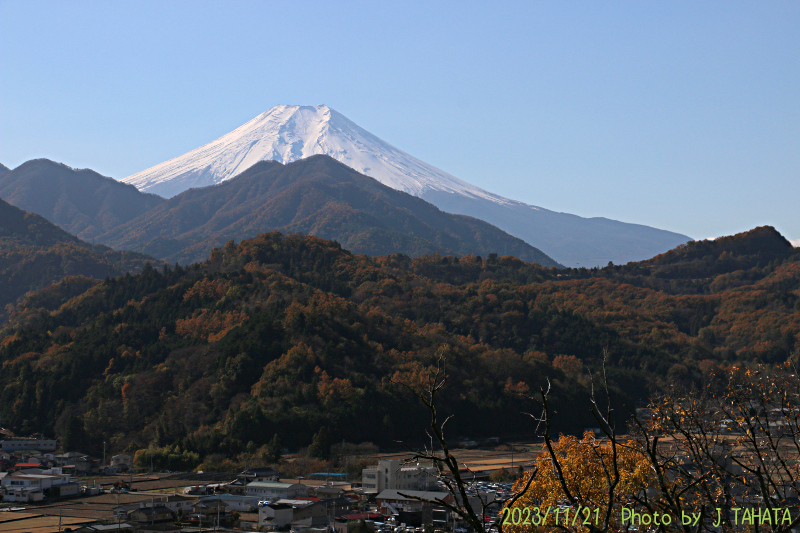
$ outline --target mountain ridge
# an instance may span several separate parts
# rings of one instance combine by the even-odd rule
[[[108,276],[117,276],[129,271],[138,272],[149,262],[156,262],[153,258],[133,252],[118,252],[104,246],[89,244],[72,235],[35,213],[28,213],[0,199],[0,320],[5,320],[16,302],[28,292],[40,289],[70,276],[83,276],[102,279]]]
[[[142,193],[132,186],[102,175],[90,169],[77,169],[46,159],[34,159],[26,162],[14,169],[0,174],[0,197],[23,210],[36,213],[83,240],[90,240],[162,203],[165,199],[152,194]]]
[[[259,162],[235,178],[212,186],[185,191],[147,213],[100,236],[100,240],[116,248],[130,248],[153,253],[172,261],[191,262],[206,256],[211,247],[220,246],[228,240],[250,237],[267,230],[307,233],[335,240],[354,252],[375,255],[398,253],[417,255],[436,252],[456,255],[497,253],[501,255],[513,255],[548,266],[559,266],[557,262],[524,242],[478,219],[445,213],[421,199],[387,187],[326,155],[317,155],[285,165],[273,161]],[[194,243],[186,250],[178,250],[186,243]]]
[[[354,169],[388,186],[423,198],[446,212],[479,218],[543,251],[560,263],[572,266],[602,266],[611,261],[618,264],[647,259],[690,240],[687,236],[642,225],[560,213],[500,196],[463,181],[406,153],[360,127],[328,106],[281,106],[270,109],[232,131],[196,149],[122,179],[142,190],[172,196],[191,187],[210,185],[230,179],[258,161],[268,159],[287,163],[314,155],[328,155]]]
[[[699,241],[693,241],[652,258],[643,262],[644,264],[655,265],[674,261],[678,258],[695,259],[707,257],[717,258],[722,254],[749,256],[757,255],[762,259],[770,260],[784,257],[793,253],[793,245],[775,227],[766,225],[733,235]]]

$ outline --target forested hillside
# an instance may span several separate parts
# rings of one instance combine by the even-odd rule
[[[117,249],[137,250],[169,261],[183,264],[204,260],[211,249],[228,241],[251,237],[268,230],[276,230],[288,233],[305,233],[336,241],[349,250],[370,255],[399,253],[415,256],[437,252],[454,255],[499,253],[511,255],[546,266],[558,266],[557,262],[539,250],[485,222],[471,217],[446,213],[421,199],[390,188],[327,156],[318,155],[286,165],[271,161],[261,161],[234,178],[217,185],[188,190],[159,205],[146,213],[99,236],[99,240]]]
[[[93,246],[64,231],[38,215],[24,212],[0,199],[0,322],[5,321],[17,300],[30,291],[38,290],[69,276],[82,276],[100,279],[141,270],[147,262],[156,260],[143,254],[131,252],[118,252],[104,246]]]
[[[203,455],[215,452],[234,454],[267,443],[276,433],[287,447],[307,445],[321,428],[329,428],[334,440],[391,442],[400,439],[422,441],[426,414],[400,382],[416,384],[443,349],[447,354],[450,379],[440,410],[457,415],[449,425],[451,435],[530,435],[533,431],[528,413],[536,406],[526,397],[550,379],[559,430],[574,432],[595,424],[587,409],[591,374],[596,373],[604,351],[608,352],[608,374],[618,402],[634,407],[665,386],[698,383],[711,368],[739,361],[780,362],[796,354],[800,332],[800,256],[772,230],[761,228],[714,245],[696,258],[680,250],[657,261],[595,270],[551,270],[510,257],[387,256],[374,258],[350,253],[337,244],[317,238],[270,233],[213,251],[208,261],[186,268],[147,269],[140,274],[107,279],[73,298],[57,286],[30,305],[55,309],[21,329],[8,328],[0,345],[0,417],[19,433],[36,430],[59,435],[69,447],[89,447],[106,439],[115,450],[170,444]],[[666,265],[705,260],[709,254],[730,255],[729,269],[717,274],[690,268],[670,270],[672,277],[659,277]]]
[[[88,241],[144,213],[165,201],[159,196],[139,192],[136,188],[101,175],[89,169],[74,169],[66,165],[45,159],[37,159],[26,162],[12,170],[0,168],[0,197],[9,203],[29,212],[36,213],[70,233]]]

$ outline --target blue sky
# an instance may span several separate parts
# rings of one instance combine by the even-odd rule
[[[21,2],[0,0],[0,162],[12,168],[31,158],[44,157],[121,178],[205,144],[277,104],[327,104],[386,141],[458,177],[496,193],[554,210],[640,223],[704,238],[734,233],[769,223],[800,243],[800,2],[502,2],[347,2]]]

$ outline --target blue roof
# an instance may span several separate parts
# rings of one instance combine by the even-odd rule
[[[346,476],[349,474],[345,473],[336,473],[316,472],[318,473],[312,473],[308,475],[310,476]]]

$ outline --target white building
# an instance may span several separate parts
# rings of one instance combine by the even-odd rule
[[[258,498],[260,500],[292,499],[298,497],[307,495],[307,489],[304,485],[273,481],[271,482],[252,482],[246,485],[245,492],[246,496]]]
[[[62,474],[59,469],[53,469],[39,474],[15,473],[3,477],[0,481],[0,488],[4,501],[22,501],[27,502],[40,501],[46,497],[59,497],[76,495],[80,492],[78,484],[71,482],[69,474]]]
[[[21,438],[7,438],[0,441],[0,452],[12,453],[18,451],[26,451],[35,450],[45,452],[55,451],[57,446],[57,441],[53,439]]]
[[[437,472],[432,466],[425,466],[418,464],[405,464],[398,460],[381,460],[378,465],[369,467],[362,470],[362,487],[365,494],[377,494],[387,489],[398,490],[411,490],[424,491],[436,488]]]
[[[324,503],[305,500],[282,499],[275,502],[259,506],[258,515],[259,515],[258,524],[259,528],[277,529],[289,525],[310,527],[328,524],[327,509]]]

